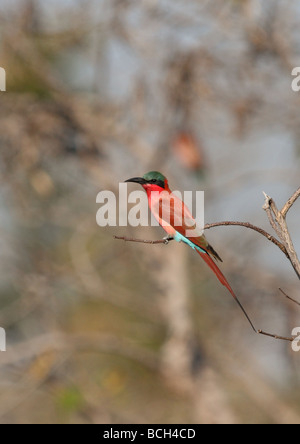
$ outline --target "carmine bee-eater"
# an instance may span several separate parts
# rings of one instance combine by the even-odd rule
[[[169,187],[167,178],[157,171],[152,171],[141,177],[137,177],[126,180],[126,182],[131,182],[140,184],[145,190],[147,194],[150,209],[156,219],[166,232],[169,239],[173,239],[179,242],[184,242],[196,251],[204,260],[218,278],[221,283],[226,287],[238,304],[249,322],[253,330],[257,332],[251,320],[223,274],[213,259],[223,262],[218,254],[208,242],[202,231],[196,226],[196,222],[189,210],[182,200],[172,193]]]

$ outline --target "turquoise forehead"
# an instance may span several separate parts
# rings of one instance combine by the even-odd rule
[[[164,182],[166,178],[160,172],[154,171],[153,171],[146,173],[143,177],[144,179],[148,181],[154,179],[158,180],[156,181],[160,181]]]

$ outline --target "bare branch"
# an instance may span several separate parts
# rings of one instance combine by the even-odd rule
[[[261,234],[267,238],[270,241],[279,247],[284,254],[285,254],[288,259],[289,257],[287,251],[284,245],[273,236],[268,233],[264,230],[252,224],[246,222],[226,221],[224,222],[219,222],[210,224],[206,224],[204,228],[208,229],[219,226],[240,226],[248,228],[253,230]]]
[[[264,335],[275,339],[280,340],[292,342],[294,341],[294,338],[292,337],[288,337],[278,336],[278,335],[265,332],[262,330],[258,330],[258,334]]]
[[[253,230],[261,234],[265,237],[270,241],[279,247],[281,251],[285,254],[287,258],[289,258],[288,254],[284,245],[280,242],[273,236],[268,233],[264,230],[254,225],[247,222],[229,221],[224,221],[222,222],[218,222],[204,225],[204,229],[208,230],[214,227],[223,226],[240,226],[248,228]],[[154,241],[150,240],[146,240],[133,238],[129,238],[124,236],[114,236],[114,239],[119,240],[123,240],[126,242],[134,242],[150,244],[168,244],[168,241],[172,241],[172,238],[168,239],[169,240],[163,239]]]
[[[280,238],[282,234],[277,222],[279,212],[272,198],[269,196],[264,192],[263,193],[265,197],[265,203],[263,207],[263,208],[266,212],[270,223],[272,227],[277,234]],[[274,216],[275,214],[275,218],[274,220]]]
[[[290,337],[286,337],[280,336],[276,334],[273,334],[265,332],[262,330],[258,330],[258,332],[259,334],[274,338],[274,339],[287,341],[292,342],[293,342],[294,338]],[[288,299],[300,306],[300,302],[297,301],[293,299],[289,296],[280,288],[279,289],[284,296]]]
[[[299,197],[300,195],[300,186],[295,193],[290,197],[284,206],[281,211],[282,216],[285,218],[286,218],[287,213],[292,206]]]
[[[300,302],[299,302],[296,300],[287,295],[280,287],[279,289],[284,296],[288,299],[300,306]]]
[[[273,199],[265,193],[265,203],[263,207],[267,214],[270,223],[274,230],[277,234],[281,240],[287,252],[288,258],[292,265],[299,279],[300,279],[300,263],[295,249],[287,226],[286,219],[286,214],[296,200],[300,194],[300,188],[287,202],[283,208],[283,213],[279,211]]]
[[[173,238],[163,239],[154,241],[152,240],[146,240],[133,238],[129,238],[124,236],[114,236],[114,239],[118,240],[122,240],[126,242],[132,242],[150,244],[163,244],[167,245],[169,242],[173,240]]]

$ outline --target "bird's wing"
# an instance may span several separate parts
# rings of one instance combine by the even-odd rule
[[[160,193],[152,193],[150,205],[151,210],[155,217],[163,228],[168,232],[168,229],[172,228],[184,236],[195,240],[196,245],[201,247],[208,245],[205,240],[202,241],[203,245],[198,245],[199,240],[202,236],[202,231],[197,226],[196,222],[188,208],[181,199],[174,194],[167,191],[164,191]]]
[[[178,232],[183,236],[187,238],[194,244],[203,250],[207,253],[212,255],[216,259],[222,261],[218,254],[209,244],[201,229],[197,226],[196,222],[188,208],[181,199],[174,194],[167,191],[164,191],[160,193],[153,193],[150,204],[151,210],[161,226],[163,227],[168,234],[173,235]]]

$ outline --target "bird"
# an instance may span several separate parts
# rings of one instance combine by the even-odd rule
[[[186,130],[181,130],[175,136],[171,145],[172,150],[181,165],[187,169],[196,173],[199,173],[200,177],[204,173],[206,168],[205,155],[203,146],[200,142],[190,131]]]
[[[127,183],[136,183],[141,185],[147,193],[149,207],[153,215],[158,222],[167,233],[166,242],[172,239],[178,242],[183,242],[197,252],[215,274],[222,285],[225,286],[241,309],[255,333],[258,333],[253,323],[222,272],[216,262],[218,261],[223,262],[219,255],[207,240],[202,230],[198,228],[195,220],[185,203],[170,190],[168,180],[163,174],[157,171],[151,171],[140,177],[134,177],[125,181]]]

